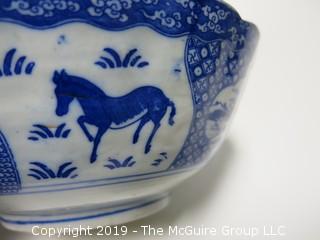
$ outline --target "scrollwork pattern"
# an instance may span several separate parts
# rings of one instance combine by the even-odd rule
[[[205,23],[201,24],[197,24],[198,27],[200,31],[204,32],[213,31],[217,33],[222,33],[223,31],[221,25],[220,26],[219,22],[225,20],[228,16],[230,13],[218,8],[214,9],[216,10],[213,9],[209,6],[204,6],[203,8],[202,6],[202,11],[203,15],[207,18],[207,21]]]
[[[40,1],[36,4],[32,4],[28,1],[22,0],[12,0],[10,6],[5,8],[3,8],[7,11],[16,11],[22,15],[31,16],[39,16],[50,17],[54,16],[56,11],[65,11],[76,12],[80,10],[80,6],[77,2],[70,0],[42,0]]]
[[[92,6],[91,6],[87,9],[88,13],[92,16],[97,16],[99,17],[105,15],[113,19],[117,19],[121,22],[125,22],[129,20],[129,18],[125,11],[131,9],[133,5],[133,4],[140,3],[147,5],[151,5],[149,4],[156,5],[158,2],[158,0],[91,0]]]
[[[215,9],[207,5],[202,7],[200,4],[193,0],[184,0],[164,1],[160,3],[158,0],[91,0],[92,5],[87,9],[90,16],[99,17],[105,15],[113,19],[117,19],[121,22],[125,22],[130,21],[129,15],[127,12],[136,5],[143,6],[140,9],[144,16],[150,20],[159,22],[163,26],[169,28],[180,28],[184,24],[192,25],[197,23],[197,27],[199,31],[204,32],[213,31],[217,33],[221,33],[224,32],[219,22],[226,19],[230,13],[218,8]],[[168,11],[173,5],[173,9],[180,9],[176,6],[180,6],[186,10],[183,14],[179,11]],[[144,8],[146,5],[153,5],[153,8],[149,8],[147,13]],[[206,20],[202,23],[198,23],[199,15]]]
[[[93,6],[88,8],[88,13],[92,16],[99,17],[104,15],[105,14],[109,17],[113,19],[117,19],[122,22],[126,22],[128,20],[128,16],[124,13],[123,14],[123,10],[132,8],[132,0],[91,0]]]
[[[223,25],[224,23],[231,14],[231,10],[227,8],[221,8],[217,1],[209,1],[205,4],[199,1],[191,0],[100,0],[41,0],[37,1],[17,0],[12,0],[8,6],[2,9],[8,12],[16,12],[23,16],[36,17],[42,16],[48,18],[60,17],[58,12],[64,11],[72,13],[79,13],[89,19],[105,21],[109,19],[115,24],[135,24],[147,21],[151,24],[159,25],[158,28],[167,29],[170,31],[177,29],[194,29],[199,32],[205,33],[209,32],[219,34],[227,33]]]
[[[149,15],[145,12],[144,11],[144,16],[149,19],[156,21],[159,20],[162,26],[168,27],[169,28],[173,28],[173,27],[177,28],[181,28],[182,24],[181,22],[182,18],[180,13],[179,12],[175,12],[170,16],[163,10],[159,10],[161,11],[155,11],[153,15]]]

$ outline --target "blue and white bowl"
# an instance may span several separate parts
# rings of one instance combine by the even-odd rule
[[[257,33],[255,26],[242,20],[234,9],[219,0],[28,0],[3,0],[0,4],[0,100],[0,219],[4,226],[16,230],[25,231],[36,225],[44,226],[81,225],[97,226],[123,223],[155,213],[167,205],[170,189],[197,171],[211,159],[223,138],[226,126],[236,103],[246,69],[255,46]]]

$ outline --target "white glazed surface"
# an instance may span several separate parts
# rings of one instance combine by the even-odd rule
[[[5,107],[1,111],[1,142],[8,157],[2,157],[2,161],[12,161],[6,168],[16,170],[19,176],[15,179],[17,187],[16,192],[7,185],[0,199],[1,220],[10,229],[23,230],[33,223],[47,224],[87,220],[82,217],[82,210],[92,214],[108,209],[112,212],[120,206],[126,206],[120,212],[142,203],[156,199],[155,209],[160,210],[168,200],[160,200],[175,186],[196,172],[207,163],[220,145],[240,91],[242,80],[254,46],[256,31],[254,26],[244,22],[230,12],[224,13],[218,6],[214,9],[202,7],[205,23],[197,26],[199,36],[194,35],[176,34],[174,38],[142,26],[113,32],[84,23],[74,23],[38,30],[11,23],[0,23],[4,36],[0,41],[0,54],[4,56],[0,93]],[[122,57],[130,53],[130,49],[135,49],[149,67],[126,67],[124,61],[116,69],[110,63],[99,69],[97,62],[103,51],[112,55],[117,64],[117,59],[110,49]],[[116,224],[135,219],[131,216],[146,216],[156,211],[147,207],[140,211],[111,217],[105,223]],[[221,39],[217,37],[206,41],[200,37],[222,33],[219,25],[229,16],[237,20],[234,27],[225,29],[227,35]],[[34,61],[34,70],[17,73],[23,54],[28,61]],[[212,17],[207,11],[221,12],[215,29],[211,29]],[[56,136],[59,127],[64,125],[69,135]],[[138,143],[134,137],[139,125],[143,126]],[[137,91],[135,96],[131,105],[125,95]],[[72,174],[64,174],[60,168],[68,164]],[[154,96],[139,94],[146,89],[153,89]],[[108,132],[103,132],[101,142],[96,144],[100,130],[106,128]],[[146,143],[153,130],[157,129],[150,145]],[[141,125],[142,116],[149,118],[145,126]],[[50,135],[44,136],[34,128],[47,131]],[[87,120],[85,124],[81,124],[80,115]],[[15,63],[15,75],[9,72]],[[4,178],[5,183],[15,182]],[[31,14],[19,10],[19,14]],[[125,126],[114,125],[117,121]],[[159,118],[159,113],[164,109],[163,115]],[[71,99],[70,104],[63,105]]]
[[[79,165],[80,172],[76,182],[108,177],[111,178],[116,176],[142,174],[154,171],[155,167],[150,164],[162,152],[168,152],[169,159],[156,169],[160,171],[167,169],[179,152],[188,133],[192,118],[193,107],[191,94],[184,63],[184,51],[186,38],[169,39],[146,28],[136,28],[121,32],[108,32],[80,23],[75,23],[42,32],[11,24],[1,24],[0,29],[7,33],[0,39],[1,55],[14,43],[17,49],[22,49],[27,56],[31,56],[38,64],[37,68],[42,70],[36,72],[31,76],[16,76],[12,78],[3,79],[1,83],[3,87],[1,92],[3,106],[0,118],[3,128],[10,137],[10,143],[14,148],[15,159],[24,159],[19,162],[19,168],[23,171],[28,171],[30,161],[43,161],[50,162],[53,170],[68,160]],[[82,114],[82,110],[77,101],[73,101],[69,108],[69,113],[64,117],[59,117],[55,114],[56,102],[54,91],[55,86],[52,80],[54,70],[67,69],[68,74],[76,74],[87,78],[109,95],[113,97],[125,95],[136,88],[145,85],[155,86],[162,89],[165,94],[170,97],[178,109],[173,127],[168,124],[169,112],[163,119],[161,128],[154,140],[152,152],[147,155],[143,153],[145,142],[152,129],[152,123],[148,124],[144,127],[140,137],[141,141],[133,146],[132,137],[140,122],[120,131],[110,130],[103,136],[98,153],[98,161],[94,164],[90,164],[89,160],[92,144],[88,142],[81,129],[77,124],[77,118]],[[150,65],[147,69],[127,68],[121,68],[108,71],[94,66],[93,64],[106,46],[115,48],[124,55],[129,49],[138,48],[144,59],[150,60]],[[28,139],[30,126],[40,121],[44,122],[49,126],[56,126],[63,122],[73,128],[68,140],[54,139],[49,139],[36,144]],[[127,168],[111,171],[104,167],[108,158],[124,159],[131,155],[137,160],[134,168]],[[25,176],[22,180],[25,187],[38,185],[43,183]],[[68,32],[65,43],[58,45],[59,37]],[[70,182],[69,179],[56,179],[54,184]],[[96,129],[89,125],[89,130],[95,135]],[[174,68],[180,68],[182,72],[178,74],[174,72]],[[33,39],[30,43],[21,39]]]
[[[192,116],[192,99],[183,59],[186,38],[168,39],[157,33],[141,27],[118,33],[102,31],[84,24],[75,23],[55,29],[43,31],[31,30],[20,26],[9,24],[1,24],[0,28],[7,33],[0,41],[2,55],[15,42],[18,49],[23,49],[27,56],[32,55],[41,70],[34,74],[31,78],[27,76],[19,76],[2,80],[3,87],[1,93],[4,99],[1,117],[2,127],[11,138],[9,143],[14,146],[15,159],[19,159],[19,171],[27,173],[29,166],[29,162],[43,159],[51,163],[50,167],[55,169],[67,160],[76,163],[79,169],[78,173],[79,177],[74,181],[67,179],[57,179],[52,183],[44,184],[23,174],[22,178],[25,192],[42,191],[53,185],[69,183],[69,188],[94,185],[85,181],[148,173],[155,171],[150,161],[157,158],[160,152],[168,152],[170,158],[156,170],[161,171],[167,169],[180,150],[188,132]],[[176,116],[176,122],[175,126],[168,126],[166,116],[161,130],[154,141],[152,153],[145,156],[143,152],[145,142],[141,141],[135,145],[131,145],[132,137],[139,123],[121,131],[111,131],[106,134],[100,145],[99,157],[96,164],[90,165],[89,158],[92,144],[87,141],[76,121],[82,110],[77,102],[71,103],[69,115],[61,118],[55,115],[56,101],[54,94],[54,84],[52,80],[52,69],[64,69],[68,69],[69,73],[76,73],[95,80],[95,84],[106,92],[116,96],[121,96],[140,85],[150,85],[161,87],[166,94],[171,97],[179,110]],[[169,182],[165,178],[147,183],[128,184],[120,186],[86,190],[86,197],[81,191],[56,193],[55,201],[51,201],[51,197],[46,195],[35,198],[27,195],[23,196],[19,199],[10,196],[1,198],[1,210],[6,211],[37,210],[104,203],[113,203],[150,195],[169,189],[176,182],[180,182],[179,177],[173,177]],[[106,44],[111,47],[116,46],[123,53],[131,48],[143,49],[143,58],[152,59],[150,66],[147,70],[139,70],[131,68],[107,71],[87,66],[94,62]],[[56,127],[60,122],[64,122],[73,127],[68,141],[50,139],[37,144],[27,139],[31,125],[40,120]],[[106,160],[111,157],[123,159],[131,155],[137,160],[135,168],[129,168],[112,171],[105,168]],[[141,135],[141,139],[146,139],[151,130],[152,125],[147,124]],[[68,31],[67,39],[64,44],[58,44],[59,37]],[[173,67],[183,69],[179,75],[175,73]],[[33,39],[33,41],[22,41],[22,39]],[[148,41],[138,40],[146,37]],[[67,188],[59,186],[54,189]],[[89,129],[94,133],[96,128]],[[76,195],[77,202],[73,201]],[[14,96],[15,102],[11,101]]]

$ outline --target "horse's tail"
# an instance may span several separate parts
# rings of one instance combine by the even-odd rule
[[[174,125],[175,121],[174,123],[174,117],[176,114],[176,109],[175,104],[171,101],[169,99],[169,103],[168,106],[170,106],[172,110],[171,111],[168,123],[170,124],[168,125],[172,125],[170,126]]]

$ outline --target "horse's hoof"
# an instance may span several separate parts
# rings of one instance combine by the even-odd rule
[[[175,121],[171,120],[170,122],[169,120],[169,125],[172,126],[175,124]]]
[[[94,163],[97,159],[97,155],[93,155],[92,157],[91,155],[90,162],[90,163]]]
[[[148,154],[149,153],[151,149],[151,145],[150,145],[146,147],[145,150],[145,154]]]

